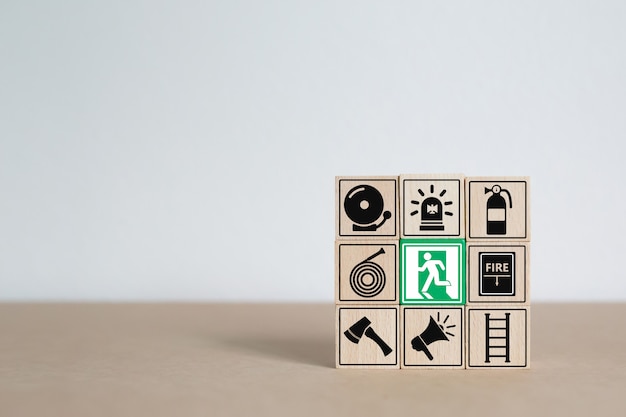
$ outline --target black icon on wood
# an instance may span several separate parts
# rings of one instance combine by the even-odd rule
[[[512,209],[512,200],[509,191],[496,184],[491,188],[485,187],[485,194],[492,193],[492,194],[487,200],[486,206],[487,222],[487,229],[486,233],[489,235],[506,235],[506,230],[507,206],[505,198],[500,194],[503,192],[507,194],[509,202],[508,206]]]
[[[479,252],[479,295],[487,296],[492,295],[515,295],[515,253],[493,253]]]
[[[385,286],[386,280],[386,276],[383,268],[371,260],[378,256],[385,253],[384,249],[381,247],[379,251],[362,261],[353,268],[350,275],[350,284],[353,291],[362,297],[369,298],[376,296],[382,291]]]
[[[352,325],[349,329],[344,332],[344,334],[352,343],[358,344],[363,336],[364,335],[374,341],[380,348],[385,356],[388,356],[393,350],[385,341],[381,339],[371,326],[371,321],[365,316]]]
[[[434,359],[427,346],[436,341],[442,340],[447,341],[451,340],[446,335],[454,337],[454,335],[447,330],[456,327],[455,324],[444,326],[449,318],[448,314],[440,325],[440,314],[437,313],[437,321],[430,315],[430,320],[426,329],[418,336],[412,339],[411,343],[413,350],[424,352],[428,359],[432,361]]]
[[[425,198],[422,202],[414,200],[410,203],[421,207],[415,210],[410,213],[411,217],[417,214],[421,211],[421,217],[420,230],[425,231],[444,231],[443,219],[443,215],[453,216],[453,213],[449,211],[444,211],[443,207],[450,205],[454,202],[448,201],[442,202],[440,198],[441,198],[446,194],[447,190],[443,189],[436,198],[434,195],[435,193],[434,185],[430,184],[430,196],[427,197],[422,189],[418,189],[418,193]]]
[[[391,216],[391,211],[384,211],[384,202],[381,193],[375,188],[369,185],[363,184],[351,189],[347,194],[344,200],[344,207],[347,215],[355,224],[353,224],[353,231],[367,231],[371,232],[375,231],[385,223]],[[383,218],[381,222],[376,225],[376,221],[380,218],[381,214]]]
[[[490,313],[485,313],[485,317],[486,323],[485,327],[486,331],[485,348],[485,363],[490,363],[492,358],[504,358],[506,363],[510,363],[510,313],[505,313],[505,318],[495,318],[491,317]]]

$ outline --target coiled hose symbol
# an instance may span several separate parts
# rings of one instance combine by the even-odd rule
[[[384,287],[386,282],[386,278],[385,273],[381,266],[371,260],[386,252],[381,247],[380,250],[355,266],[352,270],[350,276],[350,284],[353,291],[357,294],[366,298],[370,298],[380,294]]]

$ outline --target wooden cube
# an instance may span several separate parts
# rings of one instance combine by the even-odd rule
[[[466,177],[467,219],[467,231],[466,236],[467,240],[517,240],[530,241],[530,204],[529,200],[530,194],[528,177]]]
[[[452,237],[461,238],[465,237],[464,178],[462,174],[454,175],[447,174],[437,175],[411,175],[400,175],[400,204],[401,210],[400,221],[402,238],[423,237]]]
[[[529,252],[529,243],[508,241],[480,242],[471,241],[467,245],[467,303],[494,303],[529,304],[530,285],[529,274],[530,269]]]
[[[385,303],[398,304],[398,242],[386,240],[342,240],[335,243],[335,285],[336,303]]]
[[[466,305],[466,312],[467,331],[466,356],[468,369],[489,368],[528,368],[530,364],[530,310],[528,306],[497,304],[499,305]]]
[[[399,306],[389,305],[374,306],[370,305],[337,305],[336,310],[336,368],[382,368],[399,369],[400,348],[399,337]]]
[[[398,180],[398,176],[350,177],[336,177],[336,239],[340,240],[347,239],[398,239]]]
[[[466,298],[466,276],[465,269],[466,265],[465,256],[466,244],[464,239],[401,239],[400,244],[400,304],[427,305],[464,305]]]
[[[401,368],[406,369],[463,369],[465,365],[465,326],[464,322],[465,312],[463,306],[453,307],[415,307],[402,306],[401,311],[401,325],[402,355]]]

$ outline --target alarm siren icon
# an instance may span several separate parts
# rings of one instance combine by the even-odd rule
[[[391,219],[391,212],[386,209],[383,213],[384,207],[384,201],[380,192],[375,188],[369,185],[361,184],[351,189],[347,194],[344,201],[344,208],[347,215],[354,223],[352,227],[353,231],[365,231],[374,232],[384,224],[386,220]],[[381,222],[376,224],[381,215],[383,217]]]
[[[422,207],[411,212],[410,215],[413,216],[419,213],[421,208],[421,217],[420,230],[425,231],[443,231],[445,227],[443,220],[443,215],[450,216],[454,216],[451,211],[444,210],[444,206],[448,206],[454,203],[451,201],[442,202],[441,198],[448,192],[444,189],[435,197],[435,188],[434,184],[430,184],[430,194],[427,198],[424,191],[420,188],[418,192],[421,196],[426,198],[422,201],[411,200],[411,204]]]

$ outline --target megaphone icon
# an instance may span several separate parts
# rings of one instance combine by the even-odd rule
[[[443,325],[437,323],[431,315],[430,321],[426,329],[418,336],[412,339],[411,344],[416,351],[423,351],[431,362],[433,357],[427,346],[436,341],[442,340],[449,341],[449,339],[446,335],[454,336],[452,333],[446,332]],[[450,325],[445,328],[455,327],[454,325]],[[447,321],[448,317],[443,322]]]

